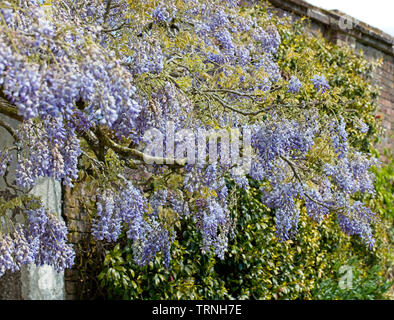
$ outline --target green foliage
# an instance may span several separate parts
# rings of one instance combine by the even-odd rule
[[[394,161],[393,156],[387,149],[384,153],[384,155],[387,159],[387,164],[378,170],[376,168],[374,172],[376,177],[375,185],[376,195],[373,199],[370,199],[370,204],[373,209],[378,212],[387,219],[392,221],[394,218]]]
[[[305,22],[303,18],[290,25],[284,25],[280,28],[282,43],[279,48],[278,55],[279,64],[285,76],[296,74],[304,85],[297,96],[292,99],[299,98],[306,101],[321,98],[321,103],[327,115],[335,117],[346,112],[345,119],[347,123],[347,128],[352,146],[364,152],[372,152],[372,143],[378,142],[382,130],[379,122],[373,114],[377,107],[378,88],[371,84],[373,71],[381,62],[370,63],[364,57],[362,51],[356,52],[350,48],[331,44],[322,37],[308,35],[305,31]],[[316,93],[309,81],[313,74],[324,74],[329,81],[332,90],[324,94],[324,97]],[[357,119],[363,120],[369,127],[368,133],[364,134],[357,129]]]
[[[102,285],[108,290],[108,298],[123,299],[219,299],[225,296],[226,290],[222,281],[216,277],[214,271],[215,259],[207,255],[203,255],[198,252],[199,248],[196,240],[197,234],[191,227],[183,233],[188,236],[182,242],[182,247],[178,240],[173,244],[171,265],[168,270],[164,268],[164,261],[159,254],[155,259],[155,263],[151,262],[147,266],[139,267],[134,263],[131,250],[131,246],[126,246],[122,248],[119,244],[111,251],[106,256],[104,262],[104,268],[98,277]]]
[[[393,288],[394,281],[393,266],[394,258],[393,254],[394,232],[394,215],[393,206],[394,178],[393,173],[394,165],[392,155],[385,151],[387,162],[379,169],[375,168],[374,171],[376,178],[375,184],[376,196],[365,200],[366,202],[377,215],[381,221],[375,227],[376,244],[373,252],[370,252],[354,241],[351,246],[354,251],[353,258],[349,260],[347,265],[353,268],[353,290],[341,289],[339,286],[339,264],[335,264],[336,275],[321,281],[312,294],[318,299],[393,299]]]
[[[5,232],[5,231],[10,232],[14,231],[15,225],[14,219],[18,214],[21,220],[26,218],[26,216],[23,209],[36,209],[40,207],[40,199],[34,195],[24,194],[16,196],[8,190],[2,191],[0,189],[0,212],[6,214],[0,217],[0,233]]]
[[[366,300],[387,299],[385,295],[393,284],[393,282],[389,282],[382,274],[381,266],[377,265],[373,266],[365,272],[361,272],[355,260],[349,262],[350,271],[352,275],[350,284],[346,284],[343,288],[340,284],[340,277],[345,275],[340,273],[339,265],[337,271],[338,279],[334,279],[330,278],[322,281],[313,291],[313,295],[315,299],[324,300]]]

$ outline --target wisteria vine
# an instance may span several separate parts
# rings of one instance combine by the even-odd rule
[[[116,242],[124,231],[133,245],[135,261],[142,266],[162,251],[167,267],[170,262],[171,244],[176,237],[175,222],[184,219],[194,221],[202,236],[202,252],[213,251],[220,259],[224,258],[232,228],[231,208],[234,204],[231,192],[236,188],[247,189],[251,180],[261,183],[262,202],[275,213],[278,238],[283,241],[296,236],[301,205],[305,207],[310,218],[319,222],[331,212],[337,214],[339,226],[348,234],[356,234],[372,248],[374,242],[371,224],[375,221],[374,214],[353,196],[359,193],[374,193],[371,166],[376,164],[374,159],[353,149],[349,143],[343,116],[327,119],[319,108],[319,101],[300,102],[293,106],[272,100],[271,93],[280,92],[289,97],[295,97],[311,86],[315,96],[329,95],[332,86],[323,74],[313,74],[306,80],[297,75],[282,75],[276,56],[281,44],[278,22],[271,12],[252,17],[237,1],[185,0],[181,1],[65,0],[45,3],[30,0],[26,1],[3,1],[0,6],[0,113],[20,121],[18,128],[3,126],[14,138],[15,149],[0,151],[0,176],[5,176],[12,157],[16,164],[15,185],[26,190],[33,187],[39,177],[51,177],[69,187],[78,179],[83,158],[91,164],[93,178],[102,183],[95,191],[92,208],[92,235],[98,241]],[[7,270],[14,271],[29,263],[53,265],[59,271],[72,266],[74,255],[71,246],[66,243],[67,227],[40,204],[34,209],[24,209],[25,223],[8,228],[6,216],[1,213],[0,253],[0,276]],[[209,163],[196,150],[209,152],[208,140],[216,136],[212,133],[196,144],[199,131],[220,130],[233,137],[250,135],[251,146],[243,145],[243,156],[250,152],[250,170],[246,172],[242,160],[229,164],[220,157],[227,151],[233,156],[235,148],[218,139],[218,156]],[[329,161],[316,161],[312,152],[322,146],[333,152]],[[160,136],[163,148],[148,156],[145,146]],[[196,163],[186,163],[180,160],[187,150],[192,150]],[[359,132],[368,133],[368,125],[358,121]],[[170,152],[172,144],[179,152]]]

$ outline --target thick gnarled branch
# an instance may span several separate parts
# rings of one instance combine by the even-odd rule
[[[19,121],[23,121],[23,117],[18,114],[17,110],[14,105],[9,102],[1,92],[0,93],[0,113],[1,113],[11,118]]]
[[[161,157],[157,157],[148,155],[138,150],[121,145],[112,140],[107,134],[105,134],[101,128],[96,128],[95,133],[100,142],[106,146],[110,148],[117,153],[121,155],[145,162],[145,163],[150,164],[156,163],[157,164],[166,164],[172,166],[179,166],[183,167],[186,163],[186,159],[180,159]]]

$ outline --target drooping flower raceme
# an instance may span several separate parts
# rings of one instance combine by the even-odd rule
[[[296,76],[292,76],[289,82],[288,88],[288,92],[291,93],[298,93],[302,85],[298,78]]]
[[[372,232],[371,224],[376,218],[372,211],[359,201],[356,201],[351,207],[346,215],[338,214],[338,222],[343,231],[350,235],[359,235],[364,242],[367,243],[370,248],[372,248],[375,242]]]
[[[324,75],[314,75],[314,76],[311,80],[313,83],[315,89],[319,92],[321,91],[322,92],[326,91],[330,89],[330,87]]]
[[[39,177],[52,177],[71,187],[72,181],[78,177],[77,160],[81,153],[79,142],[74,129],[69,127],[64,127],[63,123],[58,119],[52,119],[48,118],[41,123],[35,123],[29,121],[21,125],[20,138],[24,143],[25,149],[23,150],[24,156],[18,159],[16,175],[16,180],[17,184],[23,187],[29,187],[33,186]]]
[[[4,223],[13,227],[14,232],[6,233],[2,226],[3,231],[0,235],[0,276],[4,274],[7,270],[13,272],[20,269],[22,265],[33,263],[38,266],[47,265],[53,266],[59,273],[67,268],[71,268],[74,262],[75,253],[71,245],[67,244],[67,228],[64,222],[49,213],[42,207],[41,203],[36,203],[37,209],[30,209],[25,211],[26,219],[24,225],[16,224]]]

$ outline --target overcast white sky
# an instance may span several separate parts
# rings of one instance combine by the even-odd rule
[[[359,20],[377,28],[393,36],[394,36],[394,0],[305,0],[312,4],[328,10],[337,9]]]

